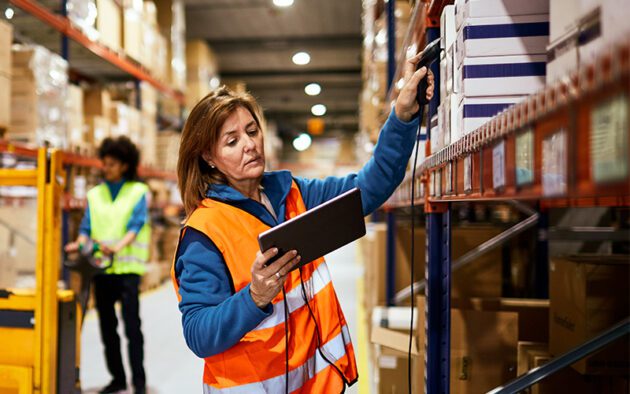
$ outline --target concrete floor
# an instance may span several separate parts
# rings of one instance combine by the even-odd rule
[[[179,393],[200,393],[203,364],[187,347],[183,337],[176,297],[169,282],[160,287],[141,296],[141,313],[142,325],[145,338],[145,364],[149,393],[154,394]],[[357,280],[362,273],[356,259],[358,245],[352,244],[326,256],[337,293],[345,314],[356,350],[358,346],[358,319]],[[86,317],[82,335],[81,379],[84,393],[97,393],[99,389],[109,383],[110,377],[106,369],[96,313],[92,310]],[[126,340],[119,320],[119,333],[122,339],[123,360],[127,360],[126,349]],[[358,393],[358,383],[345,392],[352,394]],[[127,364],[125,369],[130,370]]]

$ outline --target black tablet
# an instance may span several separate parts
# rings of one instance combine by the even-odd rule
[[[259,234],[258,239],[260,250],[264,252],[273,247],[277,247],[279,251],[274,260],[291,250],[296,250],[301,257],[301,261],[294,269],[299,267],[327,254],[365,235],[366,231],[360,189],[354,188],[310,210]]]

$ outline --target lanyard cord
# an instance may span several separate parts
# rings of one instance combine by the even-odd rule
[[[315,324],[316,332],[316,342],[317,350],[322,358],[331,366],[332,366],[339,375],[344,383],[342,393],[345,392],[345,388],[349,383],[337,365],[336,365],[326,357],[321,348],[322,341],[321,338],[318,324],[309,302],[306,291],[302,274],[302,267],[299,268],[302,293],[303,299],[309,311],[310,316]]]
[[[415,182],[416,168],[417,164],[419,145],[419,136],[424,114],[424,105],[421,105],[419,109],[419,122],[416,140],[416,147],[412,169],[411,196],[411,254],[410,258],[411,264],[411,289],[411,302],[410,311],[411,315],[409,331],[408,356],[408,383],[409,393],[412,393],[412,367],[411,356],[412,350],[413,330],[414,308],[414,281],[415,251],[414,247],[415,239]]]

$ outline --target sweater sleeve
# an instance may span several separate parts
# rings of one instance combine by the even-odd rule
[[[221,353],[233,346],[245,335],[272,313],[274,307],[270,304],[264,310],[257,307],[253,301],[249,292],[250,285],[234,293],[228,270],[221,254],[209,238],[200,232],[188,227],[181,241],[176,260],[176,276],[179,282],[179,293],[181,297],[179,308],[182,314],[182,321],[184,336],[188,346],[198,357],[204,358]]]
[[[83,217],[80,224],[79,230],[79,234],[83,235],[87,237],[91,237],[91,220],[89,207],[89,203],[87,203],[86,206]]]
[[[414,147],[416,134],[418,127],[418,117],[408,122],[404,122],[398,119],[393,109],[382,129],[372,157],[358,173],[342,177],[330,177],[323,179],[312,179],[296,178],[307,208],[310,209],[357,186],[361,191],[364,215],[370,214],[385,202],[403,180],[408,162]]]
[[[132,214],[128,222],[127,227],[127,231],[132,231],[137,234],[138,234],[146,222],[148,215],[148,210],[146,194],[138,201],[133,210]]]

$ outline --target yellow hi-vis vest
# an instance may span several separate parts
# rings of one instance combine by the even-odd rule
[[[134,207],[149,190],[147,185],[141,182],[127,181],[122,186],[115,200],[112,201],[110,190],[105,183],[100,184],[89,190],[87,194],[91,224],[91,238],[108,246],[113,246],[123,238],[128,231],[127,225],[132,215]],[[148,218],[133,242],[115,254],[112,266],[105,271],[108,274],[132,274],[143,275],[146,269],[145,264],[149,258],[150,224]],[[101,253],[97,252],[96,257],[102,257]]]
[[[322,257],[302,267],[302,278],[298,269],[288,275],[284,288],[289,312],[289,391],[293,393],[339,393],[343,391],[344,381],[352,385],[358,376],[354,352],[346,322],[335,292],[327,266]],[[204,393],[282,393],[285,389],[285,301],[281,291],[272,301],[274,312],[247,334],[236,344],[222,353],[205,358],[203,381]],[[182,235],[188,226],[207,235],[221,252],[237,293],[251,282],[251,268],[259,248],[257,241],[258,234],[270,228],[260,220],[239,208],[211,199],[204,199],[186,222]],[[307,211],[297,185],[294,181],[286,201],[286,220]],[[304,283],[308,301],[316,320],[316,326],[302,295],[301,279]],[[174,271],[175,262],[170,273],[179,298],[179,284]],[[317,328],[322,342],[317,350]],[[343,375],[330,365],[326,359],[333,363]]]

